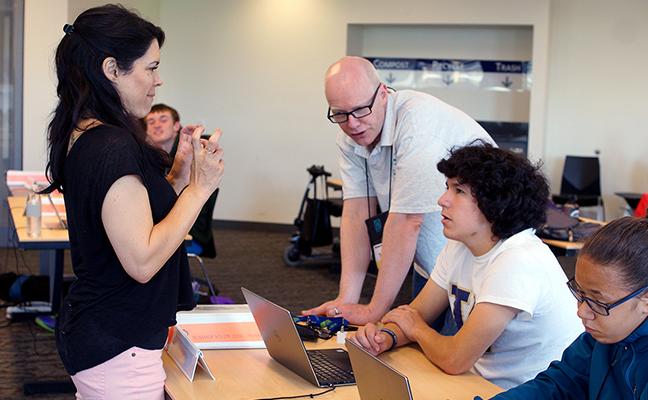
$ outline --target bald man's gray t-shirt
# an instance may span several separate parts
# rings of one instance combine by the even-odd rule
[[[404,214],[425,214],[418,240],[414,261],[417,272],[428,278],[445,241],[442,231],[440,211],[437,201],[445,190],[445,176],[438,171],[436,166],[439,161],[447,156],[452,148],[466,145],[478,139],[495,144],[487,132],[475,121],[465,113],[428,94],[410,90],[404,90],[389,94],[386,114],[380,141],[370,153],[366,147],[357,144],[342,131],[337,134],[337,144],[341,151],[339,163],[343,185],[343,199],[367,197],[365,159],[368,165],[369,187],[369,197],[377,197],[381,209]],[[392,160],[391,204],[389,204],[389,190],[390,156]]]

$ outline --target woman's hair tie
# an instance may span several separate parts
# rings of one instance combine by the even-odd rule
[[[65,24],[63,28],[63,31],[67,34],[71,34],[73,33],[75,29],[73,25],[69,24]]]

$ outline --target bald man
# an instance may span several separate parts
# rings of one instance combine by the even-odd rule
[[[438,254],[445,244],[442,228],[440,210],[437,200],[445,190],[445,177],[438,172],[436,164],[447,155],[451,148],[465,145],[479,139],[493,143],[489,135],[468,115],[428,94],[409,90],[394,92],[380,81],[377,71],[368,60],[358,57],[344,57],[329,67],[325,76],[325,93],[329,106],[328,119],[342,128],[337,137],[337,144],[340,150],[340,167],[343,184],[344,205],[341,226],[341,247],[342,269],[339,293],[336,298],[303,313],[343,317],[356,325],[379,320],[390,308],[413,262],[413,298],[421,290],[434,266]],[[370,303],[366,305],[357,305],[373,248],[380,261],[378,277]],[[377,204],[386,215],[386,223],[374,220],[367,225],[364,221],[377,214]],[[382,243],[370,241],[367,226],[382,234]],[[435,324],[439,329],[442,324],[441,319]]]

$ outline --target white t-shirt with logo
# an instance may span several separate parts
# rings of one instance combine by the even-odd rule
[[[468,318],[476,303],[486,302],[510,307],[521,310],[486,352],[474,365],[473,372],[506,389],[516,386],[534,377],[540,372],[546,369],[551,361],[560,359],[562,353],[584,330],[576,314],[577,304],[566,285],[567,279],[557,260],[546,245],[535,235],[533,229],[528,229],[500,242],[486,254],[476,258],[461,242],[449,240],[439,256],[431,277],[434,282],[448,291],[450,305],[459,329]]]

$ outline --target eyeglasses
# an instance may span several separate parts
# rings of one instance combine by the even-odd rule
[[[585,302],[592,311],[600,315],[607,316],[610,314],[610,310],[618,306],[639,295],[648,289],[648,285],[637,290],[617,301],[612,303],[603,303],[585,296],[584,296],[582,292],[578,287],[573,277],[566,283],[569,289],[579,303]]]
[[[329,106],[327,117],[332,123],[340,124],[348,121],[349,115],[351,115],[356,119],[363,118],[371,114],[373,106],[379,90],[382,84],[379,84],[374,93],[371,100],[369,105],[365,106],[359,107],[349,112],[337,112],[332,114]]]

